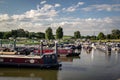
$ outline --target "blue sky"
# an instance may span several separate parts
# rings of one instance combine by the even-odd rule
[[[60,25],[63,29],[64,33],[64,35],[73,35],[75,31],[80,31],[81,33],[81,35],[92,35],[95,33],[97,36],[99,32],[103,32],[106,34],[110,33],[112,29],[120,29],[120,0],[0,0],[0,31],[9,31],[13,29],[17,29],[22,28],[31,32],[45,32],[45,30],[49,27],[51,27],[53,30],[54,35],[56,30]]]

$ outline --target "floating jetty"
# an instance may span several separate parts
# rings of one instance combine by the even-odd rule
[[[111,46],[108,45],[98,44],[96,46],[97,49],[105,53],[111,53]]]

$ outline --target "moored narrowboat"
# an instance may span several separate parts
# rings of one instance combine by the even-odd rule
[[[63,56],[70,57],[75,56],[79,56],[81,52],[82,51],[78,49],[72,50],[74,49],[67,49],[61,48],[63,49],[58,49],[58,56]],[[43,52],[46,54],[53,53],[54,51],[54,49],[43,49]],[[35,54],[39,55],[41,51],[39,50],[34,50],[34,54]]]
[[[8,55],[4,54],[1,54],[0,57],[0,66],[13,67],[31,67],[46,68],[58,68],[62,65],[58,62],[57,54],[57,50],[56,49],[58,48],[56,48],[54,53],[50,53],[48,54],[42,53],[39,55],[31,55],[33,54],[27,55],[13,54],[6,54]],[[41,47],[41,52],[43,52],[42,49],[42,45]],[[40,43],[42,44],[42,42]]]
[[[60,64],[58,63],[56,54],[52,53],[53,54],[44,54],[40,56],[26,55],[28,56],[24,55],[0,55],[0,66],[6,66],[10,67],[14,66],[21,67],[32,67],[47,68],[56,68],[60,66]]]

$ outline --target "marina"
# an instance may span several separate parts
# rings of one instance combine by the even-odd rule
[[[0,0],[0,80],[120,80],[120,22],[120,0]]]
[[[68,57],[64,57],[58,60],[60,60],[62,64],[62,67],[60,69],[56,70],[37,69],[25,68],[0,68],[0,79],[3,80],[14,80],[12,79],[19,80],[51,80],[97,80],[119,80],[120,78],[120,60],[120,53],[115,51],[116,52],[112,51],[111,54],[112,55],[107,55],[103,52],[99,50],[95,49],[92,49],[92,50],[89,54],[83,49],[82,48],[81,55],[78,56],[80,57],[71,57],[73,58]]]

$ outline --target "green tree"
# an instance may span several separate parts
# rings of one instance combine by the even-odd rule
[[[105,39],[105,36],[103,32],[100,32],[98,35],[98,39],[102,39],[100,40]]]
[[[26,37],[26,33],[25,33],[24,29],[18,29],[17,32],[17,36],[20,37]]]
[[[91,39],[94,40],[96,39],[96,36],[92,35],[94,36],[91,36]]]
[[[54,38],[51,27],[48,27],[45,32],[45,38],[49,40],[51,39],[55,39]]]
[[[80,31],[76,31],[75,33],[74,31],[74,37],[77,39],[81,37]]]
[[[0,39],[3,39],[3,34],[4,36],[3,32],[0,32]]]
[[[39,32],[37,32],[36,35],[37,38],[40,39],[45,39],[45,33]]]
[[[4,34],[3,38],[5,39],[9,39],[9,37],[12,37],[12,33],[10,32],[4,32]]]
[[[29,38],[29,32],[27,31],[25,31],[25,37],[28,38]]]
[[[29,34],[29,38],[32,39],[36,37],[36,36],[35,32],[30,32]]]
[[[59,28],[56,30],[56,39],[61,39],[63,36],[63,29],[61,27],[57,27]]]
[[[111,34],[107,34],[106,37],[108,39],[112,39],[112,35]]]
[[[12,30],[11,33],[13,38],[16,38],[17,36],[17,30]]]
[[[112,30],[112,35],[114,39],[119,39],[120,37],[120,30],[119,29],[116,29]]]
[[[88,35],[87,34],[86,39],[91,39],[91,37],[92,36]]]

